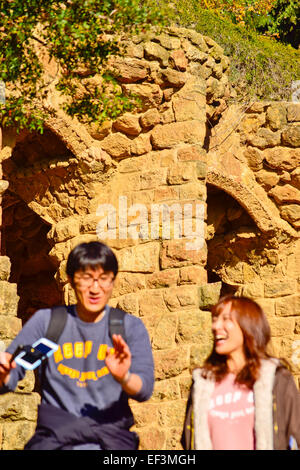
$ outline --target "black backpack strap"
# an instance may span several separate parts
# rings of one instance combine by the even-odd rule
[[[67,310],[65,306],[56,306],[51,309],[51,315],[50,320],[47,331],[45,337],[55,343],[57,343],[62,333],[66,323],[68,312],[67,314]]]
[[[64,329],[67,319],[68,314],[67,310],[65,306],[56,306],[51,308],[51,312],[50,321],[46,332],[45,337],[55,343],[57,343]],[[40,377],[36,376],[37,381],[36,382],[37,390],[43,395],[43,389],[42,385],[45,379],[45,371],[47,359],[42,362],[40,367],[41,371],[40,373]]]
[[[115,308],[110,307],[109,318],[109,331],[110,337],[112,340],[112,335],[115,334],[121,335],[123,338],[125,342],[126,340],[126,336],[124,322],[124,318],[126,313],[122,310]]]

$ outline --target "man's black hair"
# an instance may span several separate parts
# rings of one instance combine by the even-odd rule
[[[68,257],[66,269],[67,274],[72,280],[76,271],[83,271],[88,268],[95,269],[101,266],[104,271],[112,271],[116,277],[118,270],[118,262],[116,257],[112,250],[106,244],[96,241],[92,241],[94,242],[82,243],[76,246],[70,253]]]

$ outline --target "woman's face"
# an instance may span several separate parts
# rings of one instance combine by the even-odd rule
[[[231,301],[225,305],[225,306],[220,314],[212,317],[212,330],[214,337],[215,346],[215,350],[218,354],[231,356],[233,354],[239,353],[244,354],[244,337],[241,329],[233,313],[231,313]]]

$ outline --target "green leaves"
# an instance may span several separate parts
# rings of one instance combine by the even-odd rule
[[[15,125],[20,127],[29,125],[41,130],[41,112],[37,110],[37,102],[41,105],[47,91],[47,84],[56,79],[58,80],[57,88],[67,97],[65,107],[66,111],[84,121],[107,119],[128,108],[133,101],[119,93],[109,94],[109,101],[105,95],[107,88],[99,89],[93,97],[88,92],[84,93],[84,98],[78,99],[78,91],[81,87],[80,81],[82,77],[102,72],[109,55],[122,52],[118,38],[120,34],[134,34],[150,25],[163,22],[162,16],[153,0],[147,0],[142,3],[137,0],[53,0],[0,0],[0,79],[6,83],[7,91],[6,105],[1,107],[0,121],[2,125]],[[46,77],[43,73],[46,56],[56,62],[59,72],[57,76]],[[52,110],[44,109],[44,116]]]

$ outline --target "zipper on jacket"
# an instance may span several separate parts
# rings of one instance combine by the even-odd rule
[[[277,435],[278,431],[277,414],[277,407],[275,399],[275,395],[273,393],[273,417],[274,427],[274,431]]]

